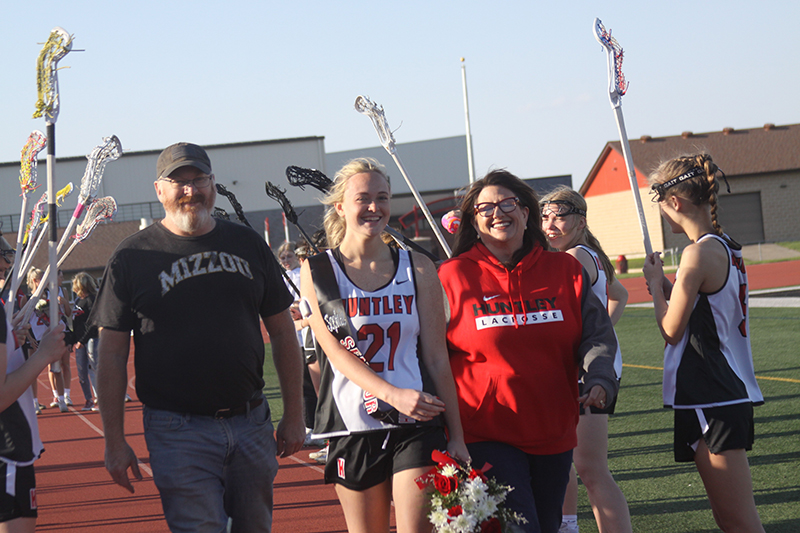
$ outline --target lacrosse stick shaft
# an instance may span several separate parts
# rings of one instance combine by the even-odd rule
[[[388,151],[394,160],[398,167],[414,197],[423,213],[441,246],[449,258],[452,257],[452,252],[443,235],[439,229],[437,224],[434,220],[431,213],[407,173],[401,161],[397,155],[391,151]]]
[[[10,272],[7,277],[3,287],[3,291],[10,280],[10,288],[5,307],[6,316],[11,317],[13,312],[13,308],[16,295],[18,289],[21,284],[21,276],[24,271],[20,266],[23,254],[22,244],[25,227],[25,216],[27,211],[28,199],[28,194],[23,191],[22,198],[22,204],[16,245],[15,249],[19,253],[15,261]]]
[[[628,139],[627,135],[621,106],[614,107],[615,116],[619,132],[623,154],[625,161],[627,172],[632,193],[637,212],[639,222],[643,237],[646,254],[650,255],[653,252],[641,199]]]
[[[400,233],[393,228],[387,225],[384,230],[387,233],[394,238],[397,243],[402,247],[416,251],[425,255],[435,262],[439,262],[441,260],[432,253]]]
[[[49,221],[45,221],[40,233],[36,234],[32,233],[30,238],[37,237],[35,242],[28,241],[29,243],[24,252],[26,252],[20,260],[19,266],[20,270],[19,272],[20,284],[31,264],[33,259],[41,244],[45,236],[48,232],[49,225]]]
[[[49,230],[48,247],[48,265],[50,270],[48,280],[48,284],[50,288],[51,300],[49,309],[51,330],[56,326],[58,319],[58,305],[57,298],[58,294],[57,267],[57,210],[55,180],[55,166],[56,162],[55,151],[55,121],[46,123],[48,143],[47,148],[47,179]]]

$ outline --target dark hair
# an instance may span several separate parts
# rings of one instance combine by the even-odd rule
[[[461,222],[455,236],[455,242],[453,252],[454,257],[463,253],[472,248],[479,241],[477,232],[473,224],[475,220],[475,203],[482,190],[488,186],[496,186],[503,187],[513,192],[518,199],[520,208],[528,208],[529,214],[521,248],[514,253],[511,259],[505,266],[512,269],[519,261],[523,257],[534,248],[535,243],[539,243],[543,248],[547,248],[547,240],[541,228],[539,200],[535,192],[531,187],[516,176],[505,170],[493,170],[481,179],[473,183],[464,198],[461,206],[462,216]]]

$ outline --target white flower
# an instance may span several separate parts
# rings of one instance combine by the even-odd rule
[[[471,520],[469,515],[463,513],[456,517],[450,524],[454,529],[460,533],[469,533],[475,528],[476,524],[474,520]]]
[[[458,472],[458,468],[454,465],[450,464],[446,464],[441,470],[441,475],[445,476],[446,477],[455,477]]]
[[[442,509],[436,509],[430,513],[429,518],[430,521],[435,527],[440,528],[448,523],[448,516],[447,512]]]

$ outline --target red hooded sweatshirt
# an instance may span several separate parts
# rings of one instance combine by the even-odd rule
[[[589,279],[579,262],[568,254],[544,251],[538,244],[510,271],[497,260],[482,243],[478,243],[468,251],[446,262],[440,267],[439,274],[447,295],[451,313],[447,335],[450,361],[458,392],[460,411],[466,442],[494,441],[510,444],[529,454],[544,455],[562,453],[577,446],[576,428],[579,416],[578,395],[578,369],[582,363],[587,373],[584,377],[585,391],[598,384],[604,387],[609,404],[616,394],[617,386],[613,366],[616,342],[607,312],[591,290]]]

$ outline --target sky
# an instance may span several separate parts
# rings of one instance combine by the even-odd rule
[[[382,106],[398,144],[465,134],[465,120],[460,57],[465,59],[476,176],[501,167],[525,178],[571,174],[576,188],[583,182],[607,142],[620,138],[608,99],[606,55],[591,31],[597,16],[626,50],[623,69],[630,86],[621,103],[629,138],[738,129],[800,123],[800,2],[723,0],[619,1],[395,1],[161,1],[114,2],[42,0],[34,4],[7,2],[0,25],[0,162],[16,161],[31,130],[45,130],[44,119],[31,119],[36,99],[36,59],[53,26],[61,26],[74,36],[73,51],[59,63],[61,110],[56,126],[57,157],[88,155],[103,137],[116,133],[126,151],[159,150],[176,141],[218,144],[324,135],[327,153],[377,146],[379,140],[368,118],[353,110],[355,98],[363,93]]]

